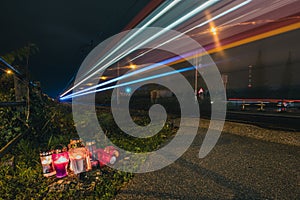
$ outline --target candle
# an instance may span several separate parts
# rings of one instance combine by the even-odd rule
[[[119,151],[114,148],[116,147],[112,146],[108,146],[104,148],[104,151],[112,156],[119,157]]]
[[[104,151],[106,150],[103,149],[97,149],[98,158],[99,158],[100,167],[101,167],[108,164],[108,163],[113,164],[116,162],[116,158],[115,156],[110,154]]]
[[[95,140],[91,140],[86,142],[86,147],[89,153],[91,166],[94,168],[97,168],[99,165],[98,158],[96,152],[96,144]]]
[[[71,161],[70,165],[70,169],[76,174],[83,172],[84,172],[90,169],[90,159],[88,155],[88,151],[83,147],[79,147],[81,148],[73,148],[69,150],[70,160]]]
[[[52,156],[54,167],[56,171],[56,176],[57,178],[61,178],[66,176],[68,175],[67,168],[69,160],[68,153],[66,152],[62,152],[64,153],[52,154]]]
[[[95,153],[96,148],[96,144],[95,140],[90,140],[92,141],[87,141],[86,143],[86,147],[88,150],[90,154],[90,158],[92,162],[92,160],[97,160],[97,155]]]
[[[84,158],[82,156],[78,155],[76,155],[74,160],[72,160],[73,168],[75,174],[77,174],[85,171],[84,166]]]
[[[54,175],[56,173],[53,167],[52,162],[52,156],[51,158],[52,153],[50,152],[42,152],[41,151],[40,156],[42,167],[43,174],[46,178],[47,177]]]

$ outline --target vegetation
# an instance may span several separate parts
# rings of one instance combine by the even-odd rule
[[[17,143],[5,157],[1,158],[0,163],[0,199],[60,199],[65,198],[70,199],[74,198],[95,199],[110,199],[114,197],[121,187],[133,177],[133,174],[114,170],[108,167],[103,168],[80,174],[80,176],[72,174],[62,179],[58,179],[54,176],[47,178],[43,177],[42,172],[39,155],[39,151],[53,148],[59,144],[68,144],[71,138],[78,137],[73,123],[70,105],[61,104],[40,93],[36,88],[30,87],[30,115],[28,121],[25,121],[24,110],[11,107],[1,108],[0,114],[1,118],[0,124],[1,128],[0,143],[3,146],[16,135],[20,133],[25,133],[23,139]],[[107,109],[99,109],[98,114],[99,120],[101,125],[110,139],[117,145],[128,150],[137,152],[154,150],[171,138],[174,132],[170,124],[166,124],[162,131],[153,137],[146,139],[138,139],[130,137],[122,132],[115,124],[111,114]],[[134,121],[140,125],[145,125],[150,122],[144,111],[138,111],[133,117]],[[0,94],[1,100],[6,101],[15,99],[13,90],[8,90]],[[8,81],[4,77],[1,81]]]
[[[26,74],[25,79],[18,83],[26,85],[26,107],[0,107],[0,149],[18,135],[22,134],[22,139],[15,144],[5,156],[0,158],[0,199],[71,199],[75,198],[86,199],[110,199],[114,197],[121,187],[133,177],[133,174],[115,170],[108,167],[105,167],[76,175],[71,173],[66,177],[62,179],[58,179],[54,176],[47,178],[43,176],[39,155],[40,151],[44,151],[49,150],[60,144],[67,145],[71,138],[78,137],[72,117],[71,105],[59,103],[41,93],[40,88],[29,84],[28,68],[29,56],[37,52],[38,49],[36,45],[30,43],[24,47],[3,56],[8,63],[17,66],[24,66],[26,68],[16,67],[21,73]],[[126,150],[137,152],[153,151],[163,145],[173,136],[175,132],[172,128],[171,124],[167,123],[161,132],[151,138],[141,139],[131,137],[121,131],[114,122],[112,115],[107,108],[99,108],[97,112],[100,124],[106,134],[114,144]],[[15,77],[10,74],[2,73],[0,76],[0,102],[11,102],[16,100],[17,94],[15,85],[16,81]],[[136,111],[132,116],[136,123],[143,126],[149,124],[149,119],[146,111]]]

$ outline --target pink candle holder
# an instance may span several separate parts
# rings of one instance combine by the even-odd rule
[[[56,172],[56,176],[57,178],[61,178],[67,176],[68,174],[67,168],[69,161],[69,157],[68,152],[64,149],[56,149],[54,154],[53,152],[52,156],[53,164]]]

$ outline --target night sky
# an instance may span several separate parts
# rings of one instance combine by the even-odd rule
[[[1,28],[0,35],[0,42],[1,46],[0,51],[0,56],[24,46],[29,42],[34,43],[39,47],[39,53],[30,57],[29,64],[29,69],[32,76],[32,80],[40,81],[43,91],[51,97],[56,97],[65,87],[71,78],[77,71],[81,63],[90,50],[102,41],[109,37],[122,31],[127,24],[151,1],[149,0],[112,0],[106,1],[92,0],[84,1],[56,0],[48,1],[30,0],[26,1],[12,0],[2,0],[0,3],[1,10],[0,15]]]

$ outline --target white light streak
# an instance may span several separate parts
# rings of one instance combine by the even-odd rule
[[[149,50],[132,59],[131,61],[157,48],[174,40],[191,31],[195,29],[203,26],[214,20],[215,20],[229,13],[234,11],[247,4],[251,2],[253,0],[248,0],[244,2],[227,10],[212,18],[203,22],[198,25],[193,27],[186,31],[172,38]],[[133,73],[127,74],[127,76],[125,77],[118,77],[100,84],[95,85],[91,87],[85,89],[74,93],[67,96],[69,98],[73,96],[77,96],[77,94],[82,93],[86,93],[86,92],[111,83],[134,75],[138,73],[145,72],[148,70],[153,69],[153,67],[147,67],[149,68],[145,68],[140,71],[139,70]],[[203,9],[203,6],[210,6],[210,3],[209,5],[205,4],[206,5],[202,4],[201,6],[195,9],[190,13],[183,17],[190,17],[194,15],[197,9],[198,13],[200,8]],[[187,18],[180,18],[167,27],[174,27],[179,24],[177,23],[181,23]],[[140,44],[141,46],[158,37],[164,31],[162,31],[158,33],[159,34],[157,37],[157,34],[153,36],[147,40]],[[139,48],[140,46],[136,47]]]
[[[211,0],[199,6],[195,9],[190,12],[177,20],[168,26],[162,31],[159,32],[151,37],[145,41],[134,47],[135,48],[130,49],[116,57],[106,64],[88,76],[77,83],[72,87],[61,95],[60,97],[64,96],[66,94],[82,83],[90,78],[94,75],[102,70],[103,70],[122,58],[123,58],[132,52],[146,44],[155,39],[170,29],[174,28],[176,26],[185,21],[196,14],[202,11],[213,4],[221,0]],[[121,48],[119,45],[113,52]],[[101,63],[97,63],[95,67],[93,67],[93,69],[99,65]],[[102,60],[103,62],[107,57],[107,56]],[[127,42],[130,40],[126,40]]]
[[[88,73],[97,67],[110,56],[118,50],[123,46],[129,41],[142,31],[149,25],[155,21],[167,12],[173,7],[181,1],[182,0],[175,0],[162,10],[145,24],[137,31],[124,41],[111,52],[92,68]],[[80,84],[92,76],[96,73],[100,71],[103,67],[101,68],[86,78],[82,80],[78,83],[65,92],[59,97],[61,97],[68,93]]]
[[[248,0],[244,2],[227,10],[216,16],[210,19],[205,21],[205,22],[198,24],[200,25],[195,26],[172,38],[168,40],[145,52],[141,54],[130,60],[130,62],[131,62],[140,57],[168,43],[176,39],[177,39],[187,33],[194,30],[194,29],[199,28],[207,24],[212,21],[217,19],[233,11],[238,9],[243,6],[251,2],[253,0]]]

